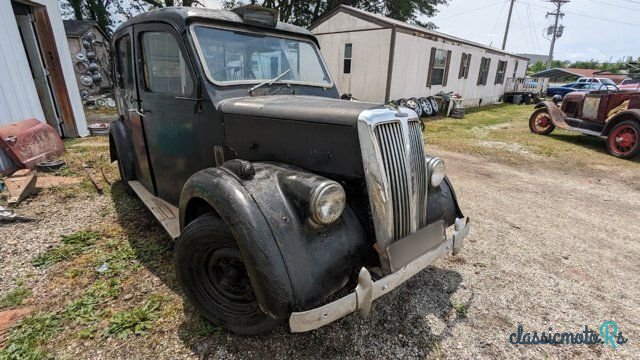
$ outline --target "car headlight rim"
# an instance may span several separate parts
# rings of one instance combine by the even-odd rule
[[[309,200],[309,212],[311,220],[315,223],[321,225],[328,225],[339,219],[343,212],[346,202],[346,195],[342,186],[338,183],[334,181],[324,181],[316,186],[311,193]]]
[[[446,175],[446,166],[443,160],[437,157],[432,157],[434,158],[429,159],[428,163],[429,185],[433,188],[440,186]]]

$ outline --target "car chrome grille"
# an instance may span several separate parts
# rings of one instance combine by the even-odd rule
[[[376,239],[376,248],[379,252],[383,273],[389,273],[390,267],[386,254],[387,249],[391,244],[426,226],[427,210],[427,196],[428,186],[425,153],[421,124],[415,112],[405,108],[381,107],[363,111],[358,117],[358,131],[369,201]]]
[[[382,158],[384,168],[387,180],[391,189],[390,198],[393,210],[393,234],[394,240],[407,236],[410,232],[410,206],[409,183],[407,171],[407,155],[402,128],[400,122],[393,122],[380,124],[375,128],[375,132]]]
[[[422,133],[422,125],[420,121],[410,121],[409,126],[410,156],[411,162],[411,168],[414,175],[414,179],[413,183],[416,189],[416,204],[426,204],[427,174],[424,145]],[[426,206],[422,206],[418,205],[416,208],[416,219],[418,227],[419,228],[426,226]]]

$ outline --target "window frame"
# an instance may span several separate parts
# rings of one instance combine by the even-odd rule
[[[432,86],[447,86],[452,51],[442,48],[431,47],[431,52],[430,59],[427,71],[427,82],[426,86],[430,88]],[[444,67],[436,67],[436,60],[439,51],[445,53],[445,58]],[[442,82],[437,84],[433,82],[433,74],[436,69],[439,70],[443,70],[442,78]]]
[[[498,64],[495,78],[494,85],[500,84],[504,84],[504,82],[506,74],[506,70],[508,66],[508,61],[506,60],[498,60]]]
[[[289,34],[282,34],[274,32],[257,31],[249,29],[230,26],[214,25],[209,23],[195,22],[189,26],[189,33],[193,44],[195,48],[197,57],[208,81],[215,85],[223,87],[241,85],[259,84],[265,81],[257,79],[220,82],[214,79],[210,71],[195,32],[195,27],[204,27],[223,30],[263,36],[267,35],[278,38],[289,39],[308,43],[312,45],[317,55],[329,82],[317,83],[295,80],[280,80],[279,83],[298,85],[304,85],[323,88],[330,88],[334,87],[334,82],[324,58],[317,44],[313,41],[307,38],[300,36],[292,36]]]
[[[351,73],[352,68],[353,48],[353,44],[351,43],[346,43],[344,44],[343,53],[343,62],[342,73],[348,75],[352,74]],[[346,54],[347,52],[347,47],[349,47],[349,56],[348,58]],[[347,60],[348,62],[348,71],[346,71],[347,69]]]
[[[511,76],[515,79],[517,76],[517,72],[519,64],[519,62],[520,61],[516,60],[514,65],[513,76]]]
[[[170,31],[158,28],[157,29],[152,28],[140,30],[135,38],[137,38],[140,64],[142,68],[142,76],[140,76],[140,91],[150,94],[174,97],[192,97],[197,90],[198,84],[198,79],[195,75],[192,66],[185,48],[181,44],[181,40]],[[147,56],[145,52],[144,36],[149,33],[156,33],[165,34],[174,39],[185,65],[186,72],[191,77],[191,91],[187,93],[181,94],[153,91],[148,85],[148,63]]]
[[[490,70],[491,62],[491,58],[489,57],[482,57],[481,59],[477,85],[481,85],[486,86],[488,81],[488,77]],[[487,70],[485,71],[483,75],[483,70]],[[485,63],[486,65],[486,69],[484,69],[485,67]]]
[[[468,79],[470,65],[471,63],[472,54],[463,52],[461,56],[460,68],[459,70],[458,79]]]
[[[134,60],[134,56],[133,41],[132,36],[128,33],[126,33],[121,36],[115,41],[115,52],[116,58],[115,65],[117,69],[116,83],[120,89],[135,89],[136,84],[134,70],[135,72]],[[119,48],[120,42],[126,39],[130,42],[128,47],[129,51],[129,62],[130,82],[124,86],[123,78],[122,65],[122,59],[120,55]]]

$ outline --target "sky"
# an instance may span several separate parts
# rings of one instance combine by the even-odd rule
[[[566,16],[559,22],[565,26],[563,36],[556,40],[554,59],[571,61],[582,60],[614,61],[629,56],[640,57],[640,20],[640,0],[572,0],[561,8]],[[435,17],[428,19],[440,27],[437,31],[480,43],[501,48],[510,0],[450,0],[450,5],[439,7],[440,11]],[[545,18],[546,13],[553,11],[553,5],[545,0],[516,0],[514,7],[506,50],[517,53],[531,53],[548,55],[550,42],[546,37],[546,28],[553,24],[553,17]],[[208,7],[219,8],[221,0],[203,0]]]
[[[559,22],[565,26],[563,35],[556,40],[554,59],[571,61],[595,59],[601,61],[614,61],[630,55],[635,58],[640,57],[640,44],[637,40],[640,34],[640,0],[573,0],[561,7],[566,16]],[[440,7],[440,12],[430,20],[440,27],[437,31],[496,47],[501,47],[508,13],[509,0],[451,0],[450,6]],[[553,16],[545,17],[546,13],[553,11],[554,5],[545,0],[516,0],[512,16],[509,34],[505,50],[518,53],[549,54],[550,41],[546,38],[546,28],[553,24]]]

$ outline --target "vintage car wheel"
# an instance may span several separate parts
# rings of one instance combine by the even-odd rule
[[[423,97],[419,99],[419,102],[421,106],[423,111],[423,115],[427,116],[431,116],[433,111],[430,101],[429,101],[425,98]]]
[[[611,130],[607,139],[607,147],[609,152],[614,156],[625,159],[630,159],[640,154],[640,122],[631,120],[627,120],[615,125],[612,130]]]
[[[418,116],[418,117],[422,117],[423,113],[420,105],[417,99],[415,98],[411,98],[407,100],[407,107],[415,111]]]
[[[397,101],[398,106],[405,107],[407,107],[407,100],[403,98],[399,99]]]
[[[176,244],[174,255],[174,262],[178,280],[187,296],[204,317],[219,326],[233,332],[244,334],[256,334],[268,331],[279,325],[283,320],[270,317],[260,309],[244,265],[244,261],[236,242],[224,221],[211,214],[205,214],[187,225]]]
[[[536,134],[543,135],[547,135],[551,133],[555,129],[555,125],[553,124],[550,116],[546,108],[541,108],[534,111],[529,120],[529,127],[531,131]]]
[[[432,109],[432,115],[437,115],[439,110],[439,105],[437,101],[434,97],[428,97],[427,100],[431,103]]]

